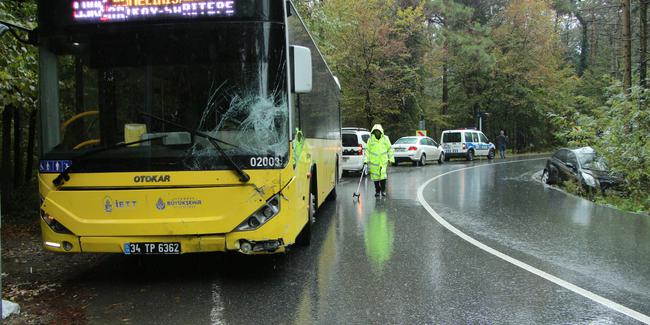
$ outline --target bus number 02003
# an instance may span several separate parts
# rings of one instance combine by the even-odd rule
[[[250,166],[252,167],[273,168],[278,167],[282,167],[283,163],[283,159],[280,157],[252,157],[250,160]]]

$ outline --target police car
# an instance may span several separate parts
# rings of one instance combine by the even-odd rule
[[[458,129],[443,131],[441,137],[441,145],[445,153],[445,161],[447,161],[451,158],[464,158],[469,161],[473,161],[476,156],[485,156],[489,159],[494,159],[496,150],[494,144],[490,142],[486,136],[481,131],[474,129]]]

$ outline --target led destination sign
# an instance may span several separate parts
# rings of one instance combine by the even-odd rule
[[[74,21],[80,23],[94,23],[125,22],[139,20],[143,20],[206,17],[230,17],[235,15],[236,11],[235,5],[237,0],[74,0],[72,3],[72,12]]]

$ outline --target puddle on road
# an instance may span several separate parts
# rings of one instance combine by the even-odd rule
[[[536,172],[534,171],[529,171],[517,176],[505,177],[501,179],[507,181],[530,182],[541,182],[541,178],[542,172],[541,170]]]

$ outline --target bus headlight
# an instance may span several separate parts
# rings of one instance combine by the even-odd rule
[[[257,229],[267,222],[272,218],[278,214],[280,210],[280,199],[278,194],[273,197],[267,201],[265,205],[264,205],[255,212],[237,227],[237,231],[248,231]]]
[[[41,209],[40,212],[41,217],[48,226],[55,232],[63,234],[72,234],[72,232],[56,220],[50,215],[48,213]]]

